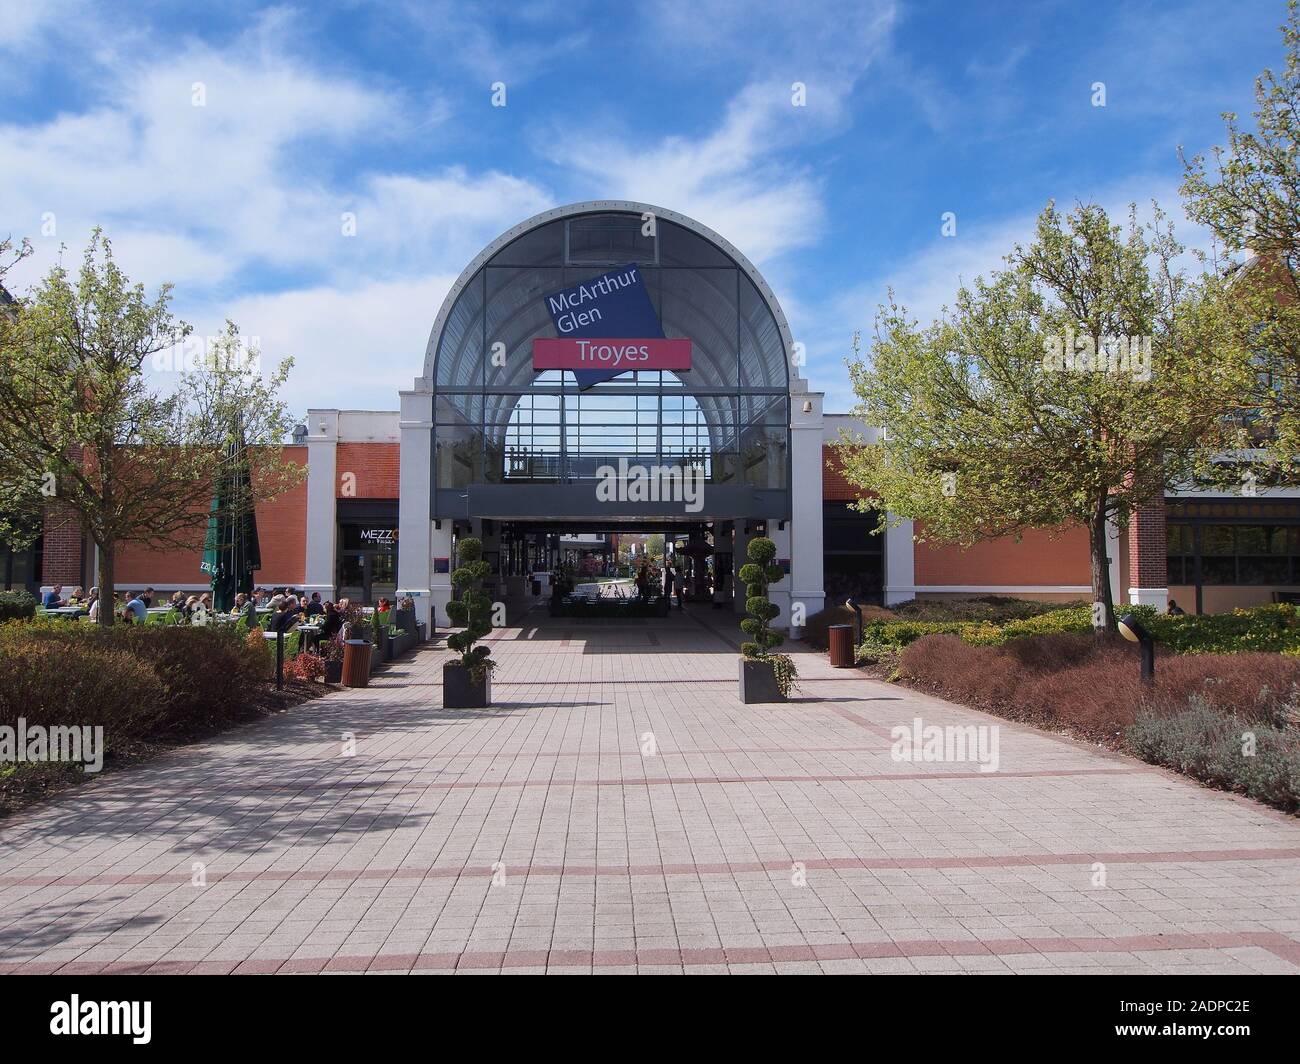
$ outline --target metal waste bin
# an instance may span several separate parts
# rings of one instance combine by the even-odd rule
[[[854,667],[853,625],[831,625],[828,630],[828,640],[831,666],[837,668]]]

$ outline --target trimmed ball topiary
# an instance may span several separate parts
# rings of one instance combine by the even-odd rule
[[[797,675],[793,661],[786,655],[769,653],[784,641],[784,636],[770,627],[770,623],[780,612],[779,607],[769,601],[768,592],[770,584],[784,578],[784,569],[775,563],[776,545],[770,538],[760,537],[750,541],[747,550],[749,562],[740,568],[738,576],[746,585],[746,611],[748,615],[740,624],[742,631],[751,638],[741,644],[742,654],[747,658],[770,662],[783,697],[788,697]]]
[[[490,564],[482,559],[483,545],[478,538],[468,537],[459,541],[457,549],[460,566],[451,573],[451,581],[460,593],[460,597],[447,603],[446,610],[453,623],[462,628],[460,632],[452,633],[447,639],[448,648],[461,652],[461,663],[470,673],[476,684],[497,664],[490,660],[490,647],[475,645],[479,639],[490,633],[492,604],[490,597],[481,590],[481,583],[491,572]]]

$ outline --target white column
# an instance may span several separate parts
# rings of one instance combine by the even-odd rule
[[[913,521],[904,519],[895,527],[888,527],[884,533],[884,598],[886,607],[915,598],[915,544],[913,540]]]
[[[452,554],[452,521],[446,518],[431,524],[427,521],[430,553],[428,559],[430,586],[429,592],[435,624],[442,627],[450,627],[452,623],[445,607],[452,597],[450,571],[456,567],[456,560]],[[434,559],[446,559],[445,572],[435,572]]]
[[[432,598],[431,593],[430,502],[432,462],[433,395],[426,392],[400,392],[399,519],[397,597],[410,596],[414,601],[417,620],[426,624],[430,633],[435,622],[431,622]],[[445,613],[440,623],[446,624]]]
[[[306,423],[308,431],[306,440],[308,457],[306,549],[304,589],[309,593],[319,591],[324,599],[333,599],[336,593],[337,486],[338,480],[336,467],[339,414],[338,410],[309,410]]]
[[[822,443],[823,437],[823,393],[795,392],[791,396],[791,489],[792,515],[789,553],[791,568],[788,586],[790,602],[801,604],[804,620],[820,611],[825,603],[824,583]],[[789,614],[784,614],[781,623],[788,623]]]
[[[1107,553],[1109,561],[1109,578],[1112,603],[1116,606],[1120,605],[1122,601],[1121,557],[1121,542],[1119,526],[1113,516],[1107,520]]]

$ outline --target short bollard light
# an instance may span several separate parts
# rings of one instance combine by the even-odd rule
[[[852,610],[855,616],[854,627],[854,643],[855,647],[861,644],[863,640],[864,630],[864,626],[861,605],[856,597],[849,597],[845,603],[846,607]]]
[[[1151,634],[1138,620],[1134,614],[1128,613],[1118,620],[1119,633],[1127,640],[1139,644],[1141,657],[1141,679],[1153,683],[1155,665],[1154,640]]]

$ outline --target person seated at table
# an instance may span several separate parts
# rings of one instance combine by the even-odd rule
[[[267,630],[289,634],[300,621],[300,615],[295,602],[287,596],[281,602],[278,613],[273,616],[273,621]]]
[[[62,589],[62,585],[54,585],[50,591],[44,593],[42,597],[42,607],[45,609],[55,609],[65,605],[64,601],[61,596]]]
[[[87,601],[88,617],[93,621],[98,620],[99,608],[99,599],[100,591],[98,587],[91,587]]]
[[[208,614],[212,614],[214,611],[213,597],[211,592],[206,592],[201,594],[199,600],[200,604]]]
[[[76,587],[71,595],[66,599],[65,604],[70,606],[75,605],[77,606],[84,605],[86,596],[83,587]]]
[[[144,604],[147,610],[153,603],[154,589],[151,587],[146,587],[140,594],[140,598]]]
[[[199,602],[199,596],[192,594],[186,598],[181,607],[180,611],[185,621],[190,620]]]
[[[324,614],[325,610],[321,600],[321,596],[319,592],[313,592],[305,608],[305,612],[307,616],[313,618]]]
[[[321,639],[329,639],[334,637],[341,629],[343,622],[343,614],[333,602],[326,602],[323,607],[321,635]]]
[[[187,597],[183,591],[178,590],[171,596],[168,604],[171,609],[182,614],[185,610],[187,602]]]
[[[130,599],[126,604],[123,618],[126,623],[133,623],[144,624],[147,618],[147,605],[145,601],[145,593],[141,592]]]

